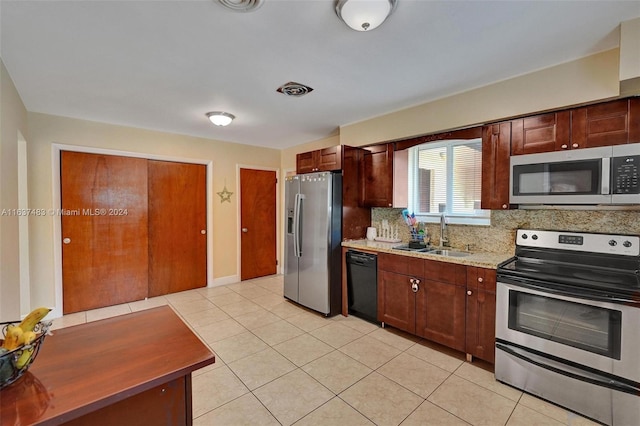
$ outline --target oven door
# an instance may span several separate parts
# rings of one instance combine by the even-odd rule
[[[640,382],[639,342],[637,338],[640,321],[640,309],[621,304],[590,300],[529,289],[513,283],[498,282],[497,290],[496,338],[551,356],[635,382]]]

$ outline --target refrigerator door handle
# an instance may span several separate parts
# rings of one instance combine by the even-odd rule
[[[295,195],[294,220],[293,232],[294,248],[294,255],[297,257],[301,257],[301,214],[303,194],[298,193]]]

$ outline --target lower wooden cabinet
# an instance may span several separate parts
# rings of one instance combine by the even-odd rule
[[[422,278],[399,274],[387,271],[380,271],[378,275],[378,319],[379,321],[415,335],[416,327],[416,298],[415,294],[412,290],[412,283],[416,281],[420,282]]]
[[[428,260],[424,260],[425,276],[430,278],[424,280],[416,295],[416,334],[422,337],[461,351],[465,351],[465,313],[466,269],[464,265],[460,265]]]
[[[469,357],[476,357],[494,363],[495,341],[495,304],[496,270],[469,266],[399,255],[380,253],[378,257],[378,320],[383,323],[460,351],[467,353]]]
[[[467,267],[466,330],[466,353],[494,364],[495,354],[495,324],[496,302],[496,270],[474,267]]]
[[[424,261],[413,257],[380,253],[378,257],[378,312],[377,316],[379,321],[415,335],[416,329],[416,294],[413,289],[420,285],[423,279]]]

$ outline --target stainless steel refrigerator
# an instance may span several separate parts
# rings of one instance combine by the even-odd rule
[[[286,211],[284,275],[284,296],[292,301],[328,316],[340,313],[341,307],[341,266],[342,175],[340,173],[320,172],[287,177],[285,183],[285,201]]]

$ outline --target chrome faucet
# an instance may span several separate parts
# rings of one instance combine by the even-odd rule
[[[443,247],[448,247],[449,245],[449,239],[447,235],[445,238],[446,230],[446,218],[444,213],[443,213],[440,218],[440,245]]]

